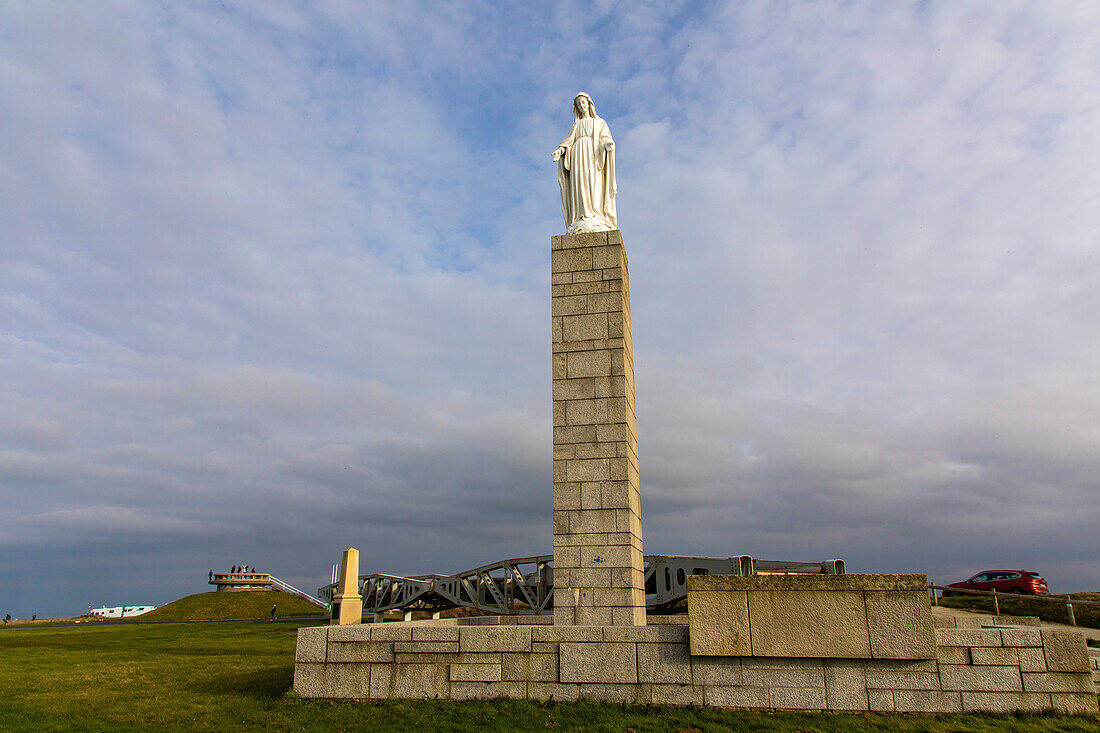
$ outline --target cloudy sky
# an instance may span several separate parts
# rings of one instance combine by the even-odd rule
[[[646,552],[807,560],[844,557],[850,571],[924,572],[945,583],[991,566],[1041,570],[1056,593],[1100,588],[1100,2],[916,2],[276,3],[0,3],[0,614],[74,615],[90,604],[163,603],[205,589],[206,571],[248,562],[311,591],[325,582],[343,547],[360,548],[363,572],[447,572],[551,550],[550,236],[564,231],[551,152],[569,129],[573,94],[588,90],[616,138],[619,222],[630,259],[644,527]]]

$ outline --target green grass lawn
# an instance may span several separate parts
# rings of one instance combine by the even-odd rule
[[[232,730],[291,731],[565,731],[775,731],[824,733],[828,731],[1020,731],[1097,731],[1100,725],[1098,717],[1040,716],[993,716],[853,715],[747,712],[702,708],[646,707],[583,703],[400,701],[373,702],[301,700],[291,692],[296,622],[246,622],[238,623],[83,626],[72,628],[0,629],[0,730],[8,732],[35,731]]]

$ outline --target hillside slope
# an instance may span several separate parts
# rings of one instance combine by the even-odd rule
[[[249,619],[269,618],[272,603],[277,605],[277,615],[281,617],[293,616],[322,615],[323,610],[296,597],[277,590],[226,592],[205,592],[184,597],[133,619],[135,621],[173,621],[196,620]]]

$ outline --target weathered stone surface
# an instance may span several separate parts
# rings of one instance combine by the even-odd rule
[[[412,642],[459,642],[459,630],[457,626],[417,626],[412,628],[411,636]]]
[[[938,662],[942,664],[963,665],[967,665],[971,664],[970,651],[969,647],[953,647],[937,646],[936,658]]]
[[[355,627],[336,627],[331,630],[342,632],[369,628],[369,640],[374,641],[384,641],[395,642],[412,640],[412,625],[405,623],[386,623]]]
[[[704,705],[704,699],[703,688],[690,685],[676,684],[651,684],[650,689],[650,704],[686,706],[691,705]]]
[[[450,679],[452,683],[457,681],[466,682],[496,682],[502,680],[502,664],[451,664],[450,669]]]
[[[768,687],[709,687],[704,688],[704,703],[709,706],[739,708],[769,708]]]
[[[820,687],[824,690],[824,674],[821,660],[804,660],[794,659],[776,660],[782,663],[770,667],[758,664],[769,660],[753,658],[742,660],[742,674],[743,684],[747,686],[784,687]],[[793,664],[797,662],[812,662],[809,664]]]
[[[1003,647],[1001,630],[995,629],[934,629],[937,646],[978,647]]]
[[[749,591],[747,595],[752,654],[756,656],[838,658],[865,658],[871,655],[866,609],[862,593],[853,591]]]
[[[293,689],[300,696],[304,698],[316,698],[324,696],[325,688],[325,670],[327,665],[323,663],[313,663],[297,662],[294,668]]]
[[[565,626],[550,625],[532,628],[532,642],[598,642],[604,640],[604,628],[598,626],[594,627],[586,626]]]
[[[981,711],[999,713],[1028,712],[1036,712],[1051,709],[1051,702],[1050,695],[1046,693],[1016,692],[986,692],[968,691],[962,693],[962,708],[964,712],[972,712]]]
[[[1096,695],[1092,693],[1051,693],[1053,708],[1058,712],[1075,715],[1096,714],[1098,710]]]
[[[897,711],[911,712],[946,713],[961,712],[962,708],[960,692],[955,692],[928,690],[893,690],[894,706]]]
[[[889,690],[868,689],[868,696],[869,710],[873,712],[891,712],[895,710],[893,692]]]
[[[360,641],[365,642],[370,640],[371,637],[372,625],[344,625],[342,626],[318,627],[327,629],[329,642],[349,642]]]
[[[824,665],[826,705],[829,710],[850,710],[863,711],[868,710],[868,698],[864,667],[861,662],[845,660],[827,660]]]
[[[501,666],[501,679],[507,681],[559,682],[558,676],[559,654],[543,654],[511,653],[503,655]]]
[[[450,694],[448,667],[444,664],[371,664],[369,696],[376,699],[403,698],[416,699],[447,698]]]
[[[981,647],[972,649],[971,656],[972,664],[977,666],[990,665],[998,665],[1002,666],[1011,665],[1019,666],[1019,653],[1017,648],[1010,648]]]
[[[1049,628],[1041,630],[1047,669],[1053,672],[1081,672],[1089,669],[1088,654],[1083,635],[1076,631]]]
[[[864,591],[871,650],[873,658],[890,659],[930,659],[935,657],[936,651],[929,597],[926,591],[869,591]]]
[[[998,666],[984,666],[980,667],[968,666],[940,665],[940,682],[943,690],[982,691],[1024,691],[1021,680],[1021,675],[1018,667]]]
[[[877,665],[866,669],[866,684],[868,688],[899,690],[903,689],[922,690],[937,690],[941,689],[936,663],[931,661],[907,662],[900,661],[889,665]]]
[[[296,662],[326,662],[327,635],[328,627],[303,627],[298,630],[295,657]]]
[[[519,682],[478,682],[457,681],[450,683],[450,699],[457,700],[488,700],[502,698],[524,698],[526,690],[525,683]]]
[[[703,591],[921,591],[927,594],[927,579],[925,575],[913,574],[861,574],[839,575],[753,575],[749,576],[713,575],[689,576],[687,583],[688,590]]]
[[[638,684],[623,684],[592,683],[579,685],[579,698],[605,702],[636,704],[643,704],[648,702],[648,691]]]
[[[527,686],[527,695],[530,699],[547,701],[551,700],[558,701],[576,701],[579,697],[580,685],[572,684],[529,682]]]
[[[328,648],[328,662],[344,663],[392,662],[394,659],[393,644],[386,642],[344,642],[330,644]]]
[[[364,699],[369,697],[370,664],[339,664],[331,662],[325,665],[325,697],[347,699]]]
[[[770,706],[777,709],[823,710],[826,706],[825,699],[825,689],[818,687],[799,688],[795,687],[772,687],[769,691],[769,698]]]
[[[1044,652],[1042,648],[1025,648],[1021,647],[1016,649],[1019,665],[1022,672],[1041,672],[1046,671],[1046,662]]]
[[[750,656],[753,652],[750,633],[747,593],[698,591],[690,594],[688,606],[690,650],[693,656]]]
[[[459,641],[422,641],[418,642],[396,642],[393,646],[394,653],[438,654],[456,653],[459,652]]]
[[[515,626],[517,627],[460,627],[459,650],[463,652],[526,652],[530,651],[533,627]]]
[[[562,683],[638,683],[638,675],[636,645],[632,643],[608,643],[560,643],[559,679]]]
[[[1041,632],[1036,629],[1001,629],[1000,632],[1002,639],[1003,646],[1010,647],[1042,647],[1042,639]]]
[[[737,657],[719,657],[691,656],[693,684],[701,686],[739,686],[743,683],[742,670],[742,660]]]
[[[668,643],[688,644],[688,630],[686,626],[658,625],[651,626],[612,626],[603,628],[603,640],[610,642]]]
[[[645,683],[692,685],[692,666],[688,646],[684,644],[666,643],[641,643],[637,645],[638,668],[638,682]]]
[[[1029,692],[1076,693],[1096,693],[1090,675],[1086,670],[1079,673],[1062,673],[1056,672],[1034,673],[1022,673],[1023,690]]]

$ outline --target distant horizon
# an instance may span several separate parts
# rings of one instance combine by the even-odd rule
[[[550,237],[564,232],[553,152],[570,127],[573,95],[587,90],[615,139],[619,221],[630,265],[644,553],[846,562],[849,572],[921,572],[944,584],[996,567],[1039,571],[1058,594],[1100,588],[1100,432],[1099,245],[1100,5],[1006,2],[814,5],[753,1],[672,5],[613,2],[494,7],[476,3],[169,5],[14,4],[0,12],[0,413],[0,616],[59,616],[83,610],[91,599],[131,599],[160,606],[204,585],[207,569],[249,562],[313,593],[348,546],[361,550],[361,573],[444,573],[551,551]]]

